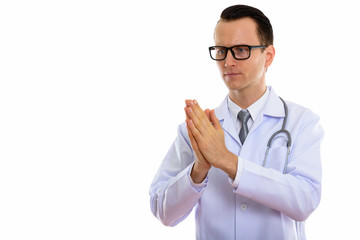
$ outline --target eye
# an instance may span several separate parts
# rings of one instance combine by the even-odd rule
[[[237,53],[243,53],[247,52],[247,48],[245,47],[238,47],[233,50]]]
[[[217,55],[222,56],[220,55],[225,55],[226,51],[225,49],[217,49]]]
[[[233,50],[235,54],[235,56],[239,59],[245,59],[249,57],[249,48],[246,46],[236,46],[238,47],[234,47]]]

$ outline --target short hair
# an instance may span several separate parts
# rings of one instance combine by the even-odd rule
[[[222,11],[219,22],[222,21],[228,21],[237,20],[242,18],[249,17],[253,19],[256,22],[257,26],[258,35],[262,45],[267,45],[265,46],[273,45],[273,39],[274,39],[272,26],[269,19],[265,16],[263,12],[256,8],[250,6],[244,5],[235,5],[227,8]]]

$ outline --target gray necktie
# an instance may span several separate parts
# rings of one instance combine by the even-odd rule
[[[250,114],[248,110],[241,110],[238,114],[238,116],[237,116],[240,121],[242,125],[239,135],[240,140],[242,144],[243,144],[248,134],[248,128],[247,123],[250,117]]]

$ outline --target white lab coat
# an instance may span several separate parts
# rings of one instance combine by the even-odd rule
[[[266,166],[262,167],[268,140],[272,134],[281,128],[285,114],[283,104],[272,88],[261,114],[256,118],[242,147],[227,105],[227,97],[215,112],[224,130],[226,147],[233,153],[243,160],[243,166],[238,187],[233,187],[226,173],[212,166],[205,181],[199,186],[195,186],[192,182],[189,175],[195,158],[192,150],[185,123],[181,124],[178,129],[178,135],[162,163],[151,185],[150,192],[151,209],[154,215],[161,220],[164,225],[173,226],[184,220],[194,207],[196,207],[196,239],[229,239],[262,240],[271,239],[278,240],[305,239],[304,222],[319,204],[321,193],[321,177],[320,144],[323,134],[323,130],[319,123],[319,117],[309,110],[288,101],[288,119],[286,128],[292,135],[292,145],[286,174],[282,173],[286,157],[286,136],[281,134],[275,139],[269,152]]]

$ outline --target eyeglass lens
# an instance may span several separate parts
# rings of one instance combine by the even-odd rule
[[[231,48],[234,54],[236,59],[245,59],[249,57],[250,51],[249,47],[247,46],[235,46]],[[223,47],[212,47],[210,50],[212,58],[218,60],[223,60],[225,59],[227,55],[228,49],[227,49]]]

